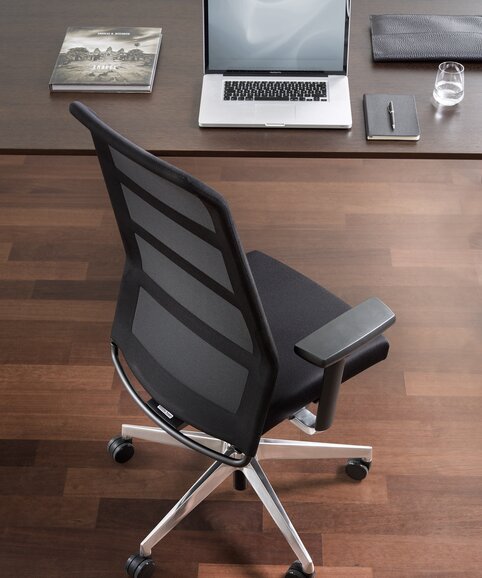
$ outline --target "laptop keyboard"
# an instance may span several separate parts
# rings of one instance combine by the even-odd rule
[[[260,101],[327,101],[327,83],[322,81],[317,81],[313,82],[307,81],[224,81],[224,100],[237,101],[253,100]]]

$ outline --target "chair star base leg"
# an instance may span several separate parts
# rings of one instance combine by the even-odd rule
[[[151,554],[152,548],[190,512],[219,486],[232,472],[233,468],[219,462],[215,462],[198,480],[188,491],[166,515],[141,543],[140,548],[140,555],[148,558]]]
[[[243,468],[243,472],[265,507],[280,530],[300,562],[303,572],[308,576],[314,573],[315,569],[311,558],[292,523],[257,460],[253,458],[248,466]]]
[[[282,440],[265,438],[261,438],[257,454],[257,459],[311,459],[360,458],[367,462],[372,462],[372,446],[367,446],[351,445],[301,441],[291,440]]]

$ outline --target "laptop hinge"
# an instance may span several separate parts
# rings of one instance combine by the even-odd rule
[[[271,78],[296,77],[313,77],[317,78],[322,77],[328,77],[328,73],[321,71],[313,72],[315,71],[225,71],[221,73],[224,76],[242,76]]]

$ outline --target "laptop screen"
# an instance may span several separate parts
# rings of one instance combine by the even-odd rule
[[[348,17],[347,0],[204,0],[205,44],[205,66],[206,72],[289,73],[316,73],[345,74],[348,48]]]

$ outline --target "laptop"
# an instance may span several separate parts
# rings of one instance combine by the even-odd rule
[[[198,126],[206,127],[330,128],[351,128],[352,122],[347,67],[349,38],[350,0],[203,0],[204,38],[204,72]]]

